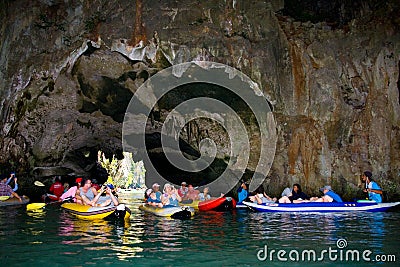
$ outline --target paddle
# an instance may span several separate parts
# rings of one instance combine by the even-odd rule
[[[41,182],[39,181],[36,181],[35,180],[34,185],[41,187],[42,187],[46,186]]]
[[[0,196],[0,201],[4,201],[9,199],[11,197],[9,196]]]

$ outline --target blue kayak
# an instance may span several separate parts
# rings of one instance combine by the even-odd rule
[[[400,204],[400,202],[384,203],[377,203],[373,201],[353,202],[310,202],[294,204],[292,203],[272,203],[260,204],[249,202],[244,202],[242,203],[251,209],[256,211],[263,212],[355,212],[359,211],[372,212],[380,212],[385,211]]]
[[[244,202],[238,202],[236,205],[236,209],[246,209],[249,207],[247,206],[244,204],[242,203]]]

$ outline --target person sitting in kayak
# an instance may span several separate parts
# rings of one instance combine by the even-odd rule
[[[183,181],[181,184],[181,186],[178,190],[178,195],[179,193],[180,197],[185,198],[188,191],[187,183]]]
[[[56,196],[57,199],[59,199],[63,193],[64,191],[64,187],[62,183],[61,182],[61,178],[58,176],[56,176],[53,184],[50,186],[49,191]]]
[[[199,201],[203,201],[210,200],[211,198],[210,194],[208,194],[209,190],[209,188],[207,187],[205,187],[202,193],[201,192],[198,196]]]
[[[94,187],[98,192],[101,188],[96,179],[93,179],[92,182],[92,187]]]
[[[22,202],[22,198],[15,192],[13,190],[10,186],[6,184],[7,178],[8,177],[2,177],[1,181],[0,182],[0,196],[6,196],[13,197],[17,198],[20,202]]]
[[[63,193],[67,192],[69,190],[70,186],[68,182],[65,182],[63,185],[64,191],[63,189]]]
[[[95,188],[91,186],[92,184],[91,179],[83,179],[81,183],[81,186],[77,192],[77,195],[79,191],[79,194],[81,198],[82,196],[83,204],[88,205],[95,207],[104,207],[109,205],[112,203],[116,206],[119,204],[118,201],[112,193],[112,189],[108,186],[103,186],[98,193]],[[101,195],[105,190],[107,194],[105,197],[101,197]]]
[[[368,199],[374,201],[378,203],[382,203],[382,197],[383,191],[375,181],[373,181],[372,177],[372,173],[369,171],[365,171],[362,176],[362,180],[365,184],[365,188],[364,188],[363,192],[368,193]]]
[[[179,203],[177,203],[182,201],[182,200],[177,191],[171,184],[167,183],[166,183],[163,190],[164,194],[161,197],[161,201],[164,206],[179,206]]]
[[[77,194],[78,189],[80,188],[80,184],[83,178],[79,177],[75,179],[75,186],[69,188],[66,192],[61,195],[60,200],[62,201],[71,200],[79,204],[83,204],[82,199],[79,194]]]
[[[17,177],[15,176],[15,172],[11,172],[10,175],[11,176],[7,179],[6,184],[9,185],[12,180],[14,183],[14,188],[11,189],[15,192],[19,189],[18,188]]]
[[[160,189],[160,185],[158,183],[154,183],[152,186],[152,190],[155,192],[156,196],[157,199],[161,201],[162,192],[161,194]]]
[[[310,202],[343,202],[340,196],[332,190],[331,186],[327,185],[322,188],[320,188],[320,191],[324,193],[324,196],[320,197],[314,197],[310,198]]]
[[[271,203],[275,203],[277,200],[277,198],[272,198],[266,194],[263,185],[260,185],[253,194],[253,195],[248,198],[253,202],[257,202],[259,204]]]
[[[115,188],[113,184],[108,184],[105,186],[104,184],[103,187],[105,187],[106,196],[104,197],[109,198],[112,200],[113,205],[117,206],[119,205],[118,196],[116,192]]]
[[[152,189],[147,189],[146,192],[147,199],[146,200],[146,204],[150,204],[149,205],[161,208],[163,207],[163,205],[159,199],[157,199],[156,194]]]
[[[249,195],[248,188],[248,184],[247,184],[242,180],[241,179],[241,184],[237,191],[238,197],[238,203],[240,203],[244,201],[248,196]]]
[[[294,184],[291,196],[284,196],[280,198],[278,202],[281,203],[301,203],[305,200],[310,200],[310,197],[302,191],[301,186],[298,184]]]
[[[192,201],[197,200],[198,200],[199,196],[199,190],[194,189],[193,185],[189,184],[191,185],[188,185],[188,190],[184,198],[181,199],[186,200]]]

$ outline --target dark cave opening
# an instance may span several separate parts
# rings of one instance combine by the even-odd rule
[[[146,164],[152,164],[159,173],[168,180],[178,184],[185,181],[196,186],[200,186],[211,182],[218,178],[225,170],[230,157],[226,152],[231,150],[230,144],[231,140],[229,135],[224,128],[216,121],[211,118],[197,118],[186,123],[179,131],[179,150],[175,153],[181,153],[187,158],[194,161],[200,157],[200,149],[199,144],[203,138],[209,138],[214,141],[219,152],[210,165],[204,170],[197,172],[190,172],[182,170],[172,165],[168,160],[162,150],[161,137],[161,133],[146,133],[146,149],[151,162]],[[205,83],[190,83],[175,88],[160,98],[157,104],[158,109],[151,112],[151,117],[147,120],[155,120],[159,123],[164,124],[169,113],[179,104],[194,98],[205,97],[215,99],[224,103],[233,109],[238,115],[246,127],[247,132],[258,131],[258,123],[250,107],[237,95],[228,89],[217,85]],[[256,148],[252,150],[252,154],[259,155],[260,150],[251,139],[250,146]],[[246,170],[245,176],[251,176],[253,172],[249,169]],[[212,107],[208,112],[213,112]]]

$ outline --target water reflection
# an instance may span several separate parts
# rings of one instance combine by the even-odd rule
[[[17,234],[19,230],[17,227],[15,227],[18,222],[18,218],[20,213],[20,209],[15,209],[14,207],[10,206],[3,206],[5,207],[0,207],[0,235],[3,236],[7,236],[11,233],[13,235]]]
[[[79,244],[81,245],[106,244],[112,241],[107,238],[111,236],[112,227],[104,220],[97,220],[93,221],[87,220],[83,220],[72,218],[69,214],[64,213],[60,217],[59,236],[70,237],[62,241],[63,244]],[[100,246],[89,246],[85,249],[89,249],[98,250],[103,248]],[[79,237],[77,238],[70,238],[72,237]]]
[[[229,223],[227,220],[228,218],[224,212],[209,211],[198,215],[196,224],[203,227],[199,227],[190,233],[189,240],[190,243],[193,243],[205,250],[213,251],[223,249],[226,245],[226,240],[228,239],[228,235],[235,235],[231,232],[227,233],[225,229]],[[234,232],[236,227],[231,229]]]
[[[135,235],[133,235],[131,230],[132,226],[131,222],[117,223],[115,221],[99,220],[83,220],[66,213],[60,214],[60,222],[58,235],[63,237],[62,244],[69,245],[76,245],[83,246],[85,250],[92,251],[100,251],[111,250],[113,255],[119,259],[124,260],[135,257],[136,253],[144,251],[143,249],[137,245],[143,242],[135,236],[139,231],[137,227],[135,229]],[[70,254],[75,253],[70,251],[66,251],[65,254]]]
[[[130,220],[124,223],[113,221],[88,221],[77,218],[59,208],[46,209],[43,213],[31,213],[23,209],[0,209],[0,241],[7,249],[7,258],[3,265],[17,265],[22,261],[31,266],[43,265],[44,263],[67,262],[71,266],[79,266],[101,262],[104,265],[141,265],[156,266],[162,261],[164,265],[193,265],[193,255],[199,255],[196,259],[197,265],[230,266],[243,265],[243,259],[248,266],[255,266],[260,264],[256,256],[259,249],[266,245],[274,249],[314,249],[319,250],[326,249],[330,246],[335,248],[338,239],[347,239],[349,249],[370,250],[376,253],[389,253],[398,255],[399,239],[397,234],[400,230],[400,213],[345,213],[341,214],[257,213],[249,211],[217,212],[201,212],[189,220],[178,220],[161,218],[139,211],[136,203],[127,203],[133,213]],[[87,262],[81,260],[87,258]]]
[[[310,244],[315,243],[335,246],[338,239],[344,238],[356,246],[360,244],[365,244],[365,240],[371,240],[369,244],[376,248],[382,248],[383,237],[387,235],[385,231],[384,214],[380,213],[373,214],[369,213],[345,213],[341,214],[323,213],[254,213],[249,215],[251,222],[248,227],[248,231],[252,234],[251,238],[257,240],[262,240],[269,244],[276,244],[282,247],[291,247],[304,246],[301,241],[307,239]]]

